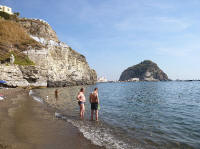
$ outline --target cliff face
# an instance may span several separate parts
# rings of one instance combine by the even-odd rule
[[[54,31],[48,23],[42,20],[36,19],[28,19],[22,18],[24,19],[19,19],[18,22],[19,23],[26,29],[27,33],[33,36],[34,36],[46,39],[47,40],[59,41],[55,31]]]
[[[0,80],[3,80],[7,81],[7,85],[13,87],[22,86],[20,87],[33,86],[47,86],[46,69],[44,69],[38,66],[26,66],[10,65],[10,66],[2,64],[1,66],[0,64]]]
[[[120,77],[119,81],[127,81],[136,80],[136,79],[140,81],[165,81],[169,80],[167,74],[164,73],[157,65],[157,64],[149,60],[146,60],[142,62],[141,63],[128,68],[124,71],[123,72]]]
[[[95,70],[91,69],[90,68],[84,56],[73,50],[67,45],[64,43],[59,41],[56,34],[50,26],[45,22],[41,20],[25,19],[19,19],[18,22],[26,31],[32,38],[42,45],[40,48],[32,46],[28,46],[26,50],[23,51],[23,54],[27,55],[29,59],[35,63],[35,66],[22,66],[12,65],[8,66],[4,65],[1,65],[0,70],[1,74],[0,76],[0,80],[6,80],[10,86],[29,86],[27,85],[36,86],[51,86],[49,87],[62,86],[78,85],[89,84],[93,84],[97,81],[97,76]],[[10,72],[11,69],[14,72]]]

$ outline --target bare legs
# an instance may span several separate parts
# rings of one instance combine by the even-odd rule
[[[93,120],[93,114],[94,110],[91,110],[91,120]]]
[[[84,116],[85,108],[84,104],[80,104],[80,118],[83,119],[84,119]]]
[[[93,115],[94,111],[95,111],[96,121],[98,121],[98,110],[92,110],[91,111],[91,120],[93,120]]]
[[[98,121],[98,110],[95,111],[96,117],[96,121]]]

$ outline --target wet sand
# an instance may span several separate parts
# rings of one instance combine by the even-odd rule
[[[74,127],[70,124],[62,120],[60,120],[54,117],[54,114],[51,109],[42,104],[38,102],[33,100],[28,94],[28,90],[17,88],[19,89],[0,89],[0,93],[5,95],[6,99],[0,102],[0,149],[101,149],[101,147],[91,144],[91,142],[84,138],[82,134],[78,130],[78,129]]]

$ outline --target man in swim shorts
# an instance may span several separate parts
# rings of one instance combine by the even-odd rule
[[[97,122],[98,120],[98,109],[99,101],[98,92],[98,88],[95,88],[94,90],[90,95],[91,110],[91,120],[93,120],[93,114],[95,110],[96,120]]]
[[[78,103],[80,107],[80,118],[83,119],[84,119],[85,105],[84,107],[85,100],[84,89],[82,88],[81,87],[80,91],[77,96]]]

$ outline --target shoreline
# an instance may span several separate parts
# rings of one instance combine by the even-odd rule
[[[103,149],[103,147],[100,147],[93,144],[88,140],[84,137],[82,133],[78,131],[79,130],[68,122],[55,118],[53,111],[55,111],[49,107],[34,100],[28,95],[29,91],[24,89],[18,88],[14,89],[11,88],[7,89],[0,89],[0,93],[4,95],[7,99],[0,101],[0,130],[1,134],[0,139],[0,149],[20,149],[24,148],[28,149],[37,148],[46,149],[44,148],[53,149],[57,148],[62,149],[70,146],[70,148],[93,149]]]

